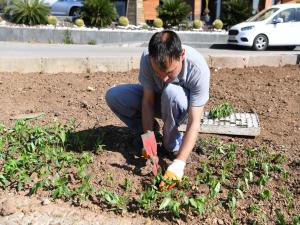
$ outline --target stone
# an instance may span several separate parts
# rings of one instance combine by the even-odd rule
[[[96,89],[90,86],[88,86],[87,89],[89,91],[95,91]]]
[[[3,216],[7,216],[15,213],[17,210],[16,202],[11,199],[6,199],[8,200],[3,201],[1,205],[0,206],[0,215]]]
[[[43,205],[48,205],[52,202],[50,200],[46,198],[47,199],[43,199],[41,203]]]

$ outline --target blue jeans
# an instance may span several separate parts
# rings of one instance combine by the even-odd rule
[[[154,113],[156,118],[161,118],[164,123],[163,128],[163,145],[165,149],[171,152],[175,152],[179,150],[181,144],[178,140],[180,133],[178,130],[178,126],[184,121],[187,116],[189,97],[189,92],[181,86],[173,84],[168,84],[163,90],[161,94],[156,93],[155,100],[155,106]],[[143,93],[143,87],[138,84],[122,84],[109,89],[106,94],[106,102],[111,109],[130,129],[139,134],[143,133],[141,117],[141,109]]]

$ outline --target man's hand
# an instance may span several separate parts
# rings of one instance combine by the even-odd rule
[[[176,182],[181,180],[184,174],[184,170],[186,163],[186,162],[181,160],[175,159],[172,164],[170,164],[165,173],[163,178],[165,179],[163,180],[170,180],[175,181],[175,182],[169,185],[165,185],[165,181],[163,181],[159,184],[159,188],[161,189],[165,188],[168,190],[176,186]]]

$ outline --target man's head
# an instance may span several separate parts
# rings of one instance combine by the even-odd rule
[[[158,76],[165,82],[170,82],[176,78],[179,74],[182,68],[182,61],[184,60],[184,56],[185,52],[182,48],[180,39],[175,32],[166,30],[167,31],[158,32],[153,35],[149,43],[148,49],[151,63],[152,67]]]

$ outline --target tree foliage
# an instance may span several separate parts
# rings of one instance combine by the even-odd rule
[[[86,25],[91,26],[100,27],[104,27],[109,26],[114,19],[116,19],[117,14],[116,9],[113,3],[109,0],[85,0],[84,3],[82,11],[82,17]]]
[[[226,28],[229,28],[234,25],[244,21],[250,17],[251,15],[251,8],[248,0],[226,0],[222,2],[222,14],[221,18]]]

